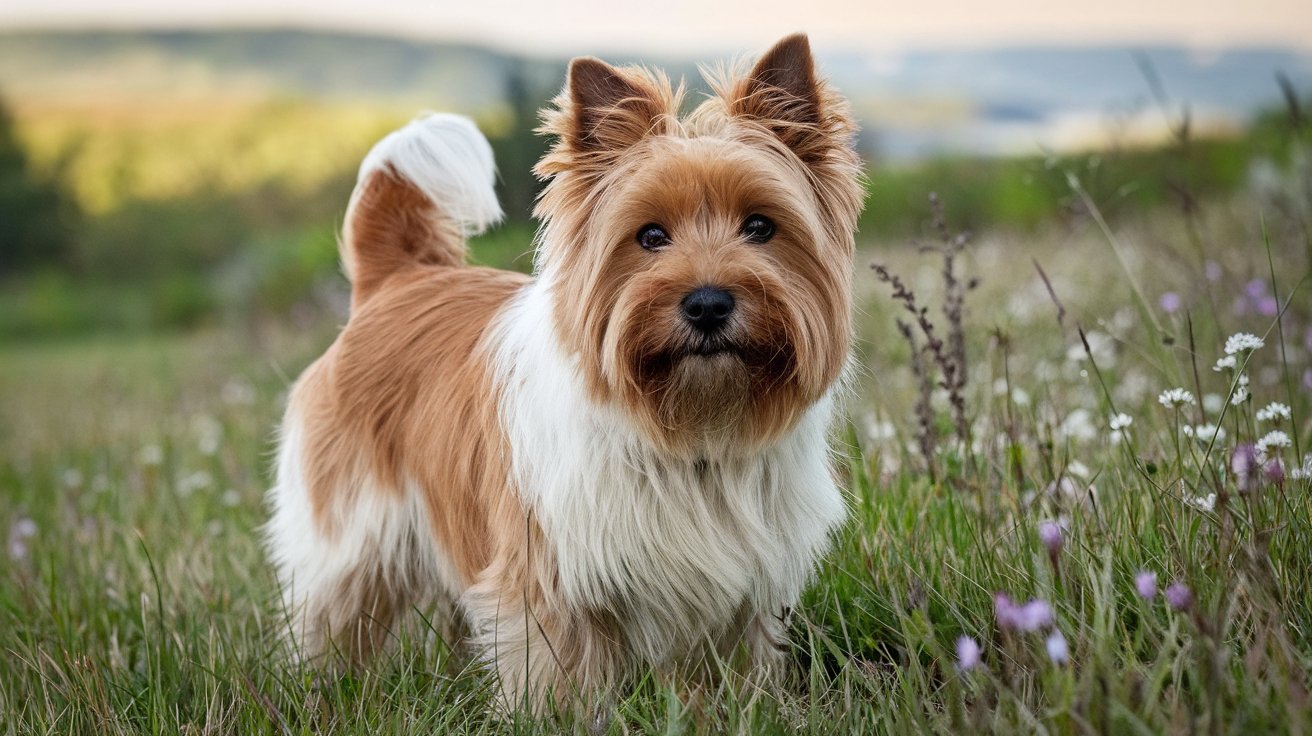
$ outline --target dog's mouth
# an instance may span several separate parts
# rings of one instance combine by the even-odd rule
[[[723,355],[732,355],[741,357],[743,352],[742,347],[735,342],[723,336],[700,337],[691,341],[678,352],[680,357],[701,357],[705,358]]]
[[[637,374],[646,379],[654,379],[664,383],[680,366],[713,369],[717,367],[727,368],[734,364],[743,365],[748,361],[748,351],[744,346],[723,336],[713,336],[692,338],[679,345],[670,347],[659,352],[641,356]]]

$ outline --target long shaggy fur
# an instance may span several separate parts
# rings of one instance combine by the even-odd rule
[[[465,237],[498,220],[490,148],[470,122],[452,115],[423,118],[384,139],[366,158],[346,217],[341,254],[353,288],[351,318],[333,346],[296,381],[284,419],[267,533],[298,652],[315,661],[333,654],[359,666],[388,642],[393,622],[410,607],[440,603],[464,622],[471,651],[495,670],[507,707],[612,692],[645,668],[680,676],[705,676],[708,660],[738,658],[751,668],[768,669],[778,660],[787,611],[797,601],[845,508],[831,468],[826,436],[849,352],[853,232],[861,201],[853,125],[843,100],[816,76],[804,36],[786,38],[746,72],[722,76],[715,96],[680,118],[681,93],[658,72],[575,59],[565,90],[544,115],[543,131],[556,140],[535,171],[549,180],[536,212],[543,221],[534,278],[464,265]],[[724,347],[707,353],[680,310],[685,295],[708,284],[732,295],[735,305],[718,338]],[[748,242],[741,228],[750,215],[769,216],[777,231],[767,243]],[[634,234],[658,222],[671,241],[657,252],[639,247]]]

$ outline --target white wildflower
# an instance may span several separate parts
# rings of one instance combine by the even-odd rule
[[[1242,352],[1256,350],[1264,347],[1265,343],[1261,338],[1249,333],[1236,333],[1228,338],[1225,344],[1225,352],[1228,356],[1232,356]]]
[[[1070,475],[1081,478],[1086,480],[1090,477],[1091,473],[1090,469],[1083,463],[1077,460],[1071,460],[1067,467],[1067,471]]]
[[[1114,312],[1110,325],[1110,330],[1119,336],[1124,336],[1138,324],[1137,311],[1131,307],[1123,307]]]
[[[8,555],[15,562],[26,559],[29,553],[28,541],[37,535],[38,527],[31,518],[23,517],[17,520],[11,525],[8,538]]]
[[[223,434],[223,424],[214,417],[209,415],[198,415],[192,420],[193,430],[197,437],[197,445],[201,453],[207,456],[212,456],[216,454],[220,446]]]
[[[1251,398],[1251,393],[1248,388],[1249,384],[1249,379],[1247,374],[1240,374],[1236,380],[1236,384],[1231,399],[1232,405],[1238,405]]]
[[[1061,665],[1066,664],[1069,660],[1069,648],[1068,643],[1063,634],[1058,630],[1054,630],[1047,638],[1045,642],[1045,648],[1050,659],[1054,664]]]
[[[876,443],[896,439],[896,428],[890,421],[877,419],[874,415],[867,417],[866,428],[866,432],[870,440]]]
[[[61,480],[64,486],[71,490],[80,488],[83,483],[83,475],[77,468],[67,468],[61,474]]]
[[[1129,440],[1128,428],[1133,422],[1133,418],[1124,413],[1117,413],[1110,418],[1109,425],[1110,429],[1109,438],[1114,444]]]
[[[190,496],[193,492],[207,488],[211,486],[213,482],[212,476],[207,472],[203,470],[199,470],[194,472],[179,479],[176,485],[176,492],[181,496]]]
[[[1079,441],[1091,440],[1097,437],[1098,432],[1092,422],[1091,415],[1088,410],[1080,408],[1075,410],[1067,416],[1058,429],[1059,436]]]
[[[1234,370],[1237,366],[1237,361],[1234,355],[1228,355],[1217,360],[1216,364],[1213,366],[1213,370],[1217,372],[1221,372],[1225,370]]]
[[[1291,418],[1291,410],[1289,406],[1278,402],[1272,402],[1258,412],[1256,416],[1259,421],[1278,423]]]
[[[150,444],[141,448],[138,456],[139,462],[143,465],[152,467],[161,465],[163,461],[163,450],[158,444]]]
[[[1285,432],[1278,430],[1273,430],[1265,435],[1255,443],[1255,447],[1259,454],[1263,456],[1267,455],[1270,448],[1286,448],[1291,446],[1291,441],[1289,437]]]
[[[222,388],[220,394],[221,400],[227,405],[250,405],[256,403],[256,390],[250,383],[239,377],[233,377],[228,380]]]
[[[1184,435],[1197,439],[1200,443],[1207,444],[1224,441],[1227,435],[1224,429],[1218,425],[1207,423],[1192,426],[1186,425],[1180,429]]]
[[[1203,395],[1202,400],[1202,405],[1205,411],[1210,414],[1220,413],[1225,405],[1225,398],[1219,394],[1213,393],[1208,393]]]
[[[1304,456],[1303,462],[1301,467],[1297,467],[1292,469],[1289,474],[1290,478],[1296,480],[1307,480],[1312,479],[1312,453]]]
[[[1191,392],[1183,388],[1173,388],[1162,392],[1158,398],[1159,402],[1164,406],[1168,408],[1177,408],[1186,405],[1192,405],[1196,403],[1194,396]]]
[[[1090,354],[1098,367],[1105,368],[1115,365],[1116,359],[1116,342],[1113,337],[1105,333],[1097,331],[1091,331],[1085,335],[1088,346],[1088,351],[1085,350],[1084,343],[1078,343],[1069,347],[1066,356],[1067,360],[1072,363],[1081,363],[1087,360]]]
[[[1186,503],[1205,512],[1210,512],[1214,510],[1216,499],[1217,497],[1215,493],[1211,493],[1204,497],[1196,497],[1186,498]]]
[[[228,489],[221,495],[221,502],[224,506],[232,508],[241,504],[241,495],[234,489]]]
[[[1026,407],[1030,405],[1031,401],[1029,393],[1023,389],[1018,387],[1012,390],[1012,400],[1015,405],[1019,407]]]
[[[1144,396],[1149,395],[1153,387],[1151,379],[1143,373],[1136,371],[1127,371],[1113,390],[1113,395],[1117,402],[1128,404],[1138,404]]]
[[[1096,487],[1085,482],[1078,483],[1073,479],[1068,467],[1068,472],[1058,480],[1048,484],[1044,491],[1053,501],[1063,504],[1068,504],[1072,507],[1084,505],[1095,501],[1097,494]]]

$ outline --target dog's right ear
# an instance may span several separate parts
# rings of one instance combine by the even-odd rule
[[[628,148],[650,133],[663,112],[659,92],[651,87],[649,81],[630,71],[617,69],[593,57],[581,57],[573,60],[569,68],[567,86],[573,117],[572,145],[577,151],[614,150]]]
[[[663,75],[635,67],[617,68],[592,57],[579,57],[570,63],[565,90],[553,100],[553,106],[544,111],[540,132],[557,138],[552,149],[535,168],[537,175],[547,178],[566,170],[598,173],[613,162],[614,158],[647,136],[663,132],[672,120],[672,111],[678,109],[678,95]]]

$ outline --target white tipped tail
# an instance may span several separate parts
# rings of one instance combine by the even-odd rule
[[[472,121],[462,116],[440,113],[423,116],[381,139],[364,158],[347,212],[341,248],[342,261],[354,286],[353,302],[359,304],[388,276],[407,265],[420,264],[457,266],[464,262],[465,238],[480,233],[499,221],[503,215],[494,190],[496,172],[491,146]]]

